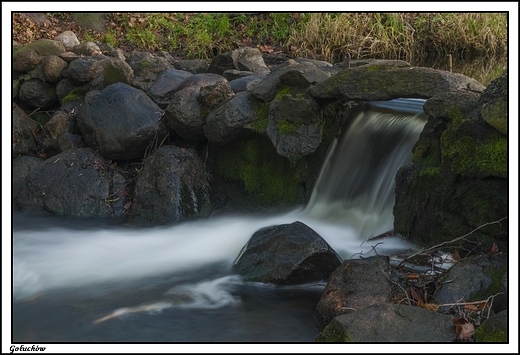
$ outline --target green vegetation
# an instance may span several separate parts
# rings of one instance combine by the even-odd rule
[[[270,142],[257,138],[251,138],[234,142],[223,147],[219,154],[217,170],[218,174],[228,180],[240,182],[246,191],[255,196],[260,202],[270,205],[274,203],[279,205],[299,203],[302,196],[301,183],[302,169],[297,166],[291,166],[290,162],[277,154]]]
[[[298,129],[301,125],[297,123],[291,122],[287,120],[283,120],[279,123],[278,130],[280,134],[286,134],[288,135],[293,134],[298,131]]]
[[[294,55],[338,62],[348,53],[355,59],[364,58],[405,59],[409,61],[431,56],[437,57],[451,54],[457,57],[488,56],[505,56],[507,52],[507,13],[267,13],[245,14],[210,13],[111,13],[96,18],[103,19],[105,23],[83,23],[83,30],[77,34],[80,41],[93,40],[103,41],[117,47],[154,51],[164,50],[177,53],[188,59],[193,58],[211,59],[214,55],[243,46],[257,46],[267,50],[283,50]],[[85,22],[91,14],[49,13],[53,24],[66,19],[72,22]],[[24,29],[24,22],[16,21],[12,29],[17,41],[38,39],[38,33],[31,29],[30,37]]]
[[[500,329],[496,329],[492,331],[488,332],[485,328],[484,326],[479,326],[476,330],[474,334],[475,341],[478,342],[484,343],[497,342],[507,342],[507,332],[504,330]]]

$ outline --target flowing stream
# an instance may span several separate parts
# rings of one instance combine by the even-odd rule
[[[175,225],[140,228],[115,221],[34,216],[15,213],[13,217],[13,342],[76,342],[80,343],[101,342],[232,342],[311,342],[320,331],[313,317],[314,310],[324,287],[323,283],[283,287],[247,282],[231,272],[231,265],[243,246],[255,231],[266,226],[302,221],[319,233],[344,259],[374,255],[373,243],[366,239],[393,229],[394,177],[399,167],[411,161],[411,151],[425,123],[421,100],[395,100],[385,103],[373,103],[357,112],[339,140],[332,144],[308,205],[271,214],[228,215],[183,222]],[[390,255],[409,249],[410,245],[394,236],[378,242],[377,253]]]

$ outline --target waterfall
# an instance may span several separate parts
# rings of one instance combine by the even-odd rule
[[[363,104],[351,114],[341,137],[335,139],[330,148],[322,167],[308,204],[304,213],[317,219],[345,223],[356,229],[360,237],[364,239],[380,234],[392,229],[393,223],[393,207],[395,200],[395,177],[398,169],[404,165],[411,163],[413,146],[417,141],[427,119],[422,110],[425,100],[413,99],[398,99],[384,102],[371,102]]]

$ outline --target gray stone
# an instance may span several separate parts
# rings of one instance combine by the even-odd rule
[[[328,279],[330,275],[341,263],[341,259],[320,235],[303,223],[299,222],[263,228],[255,232],[238,256],[232,268],[233,271],[241,275],[245,280],[280,285],[285,285],[314,282]]]
[[[455,341],[456,336],[450,315],[437,313],[413,306],[383,303],[370,306],[357,312],[341,315],[333,319],[331,323],[316,337],[315,342],[344,342],[397,343],[443,343]]]
[[[200,101],[200,87],[196,86],[192,86],[180,90],[175,93],[165,111],[165,117],[170,128],[172,130],[184,138],[189,139],[202,139],[204,136],[203,126],[205,122],[205,117],[203,116]]]
[[[56,55],[58,56],[65,51],[64,45],[60,42],[47,39],[41,39],[24,46],[17,47],[13,54],[13,69],[19,72],[24,73],[32,69],[38,64],[39,64],[44,57],[50,55]]]
[[[16,209],[29,212],[84,217],[105,217],[112,216],[116,217],[124,215],[125,211],[123,207],[127,202],[128,191],[124,188],[124,178],[116,171],[110,168],[110,163],[90,148],[83,148],[64,152],[47,159],[29,172],[13,202]],[[112,191],[118,191],[115,196]]]
[[[56,92],[55,86],[51,84],[41,81],[37,79],[32,79],[23,83],[20,88],[19,95],[20,100],[29,105],[33,107],[40,108],[49,108],[58,103],[58,98]]]
[[[85,97],[85,101],[80,110],[77,121],[86,143],[100,152],[104,157],[114,160],[127,160],[143,158],[146,150],[154,139],[161,141],[167,133],[165,125],[161,119],[162,111],[145,93],[124,83],[116,83],[108,86],[99,92],[93,92]]]
[[[507,136],[508,114],[508,85],[507,71],[496,79],[492,81],[482,94],[479,100],[480,112],[483,119],[490,125]]]
[[[64,31],[55,38],[56,41],[59,41],[63,43],[66,50],[68,51],[72,50],[76,46],[80,44],[80,43],[75,33],[71,31]]]
[[[37,153],[38,147],[37,143],[35,139],[37,133],[39,133],[40,127],[38,123],[33,120],[21,109],[15,104],[13,104],[12,117],[12,156],[13,158],[20,155],[34,155]]]
[[[23,155],[17,157],[13,158],[12,163],[12,198],[15,199],[15,197],[22,186],[27,175],[40,164],[45,160],[38,157]]]
[[[210,210],[209,189],[209,176],[205,171],[203,162],[198,156],[195,150],[170,146],[162,146],[144,161],[144,165],[137,178],[132,209],[132,215],[137,216],[147,221],[155,223],[164,223],[183,220],[196,217],[207,216]]]
[[[345,262],[333,272],[316,308],[315,313],[315,319],[323,326],[327,325],[338,315],[361,311],[363,309],[373,305],[388,303],[392,301],[392,288],[388,279],[390,275],[389,258],[385,256],[376,256],[364,259],[343,261]]]
[[[257,118],[252,109],[248,99],[248,94],[245,92],[240,92],[231,99],[208,115],[204,127],[204,131],[205,135],[210,142],[218,144],[224,144],[243,136],[248,132],[253,132],[246,127],[257,120]]]
[[[148,91],[149,96],[158,104],[169,104],[173,95],[178,89],[181,83],[188,77],[194,75],[188,71],[173,69],[168,69],[159,73],[156,80],[153,84]]]
[[[43,74],[46,82],[52,83],[56,83],[62,79],[61,74],[63,70],[67,67],[67,62],[57,56],[51,55],[52,56],[47,56],[42,60],[42,64]]]
[[[99,47],[96,43],[92,42],[84,42],[75,46],[73,51],[75,54],[87,56],[92,56],[95,54],[100,54],[101,52],[100,48]]]

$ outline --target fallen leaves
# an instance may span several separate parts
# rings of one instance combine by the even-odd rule
[[[462,341],[470,341],[475,331],[474,325],[465,318],[452,318],[453,323],[455,326],[455,331],[457,335],[457,338]]]

